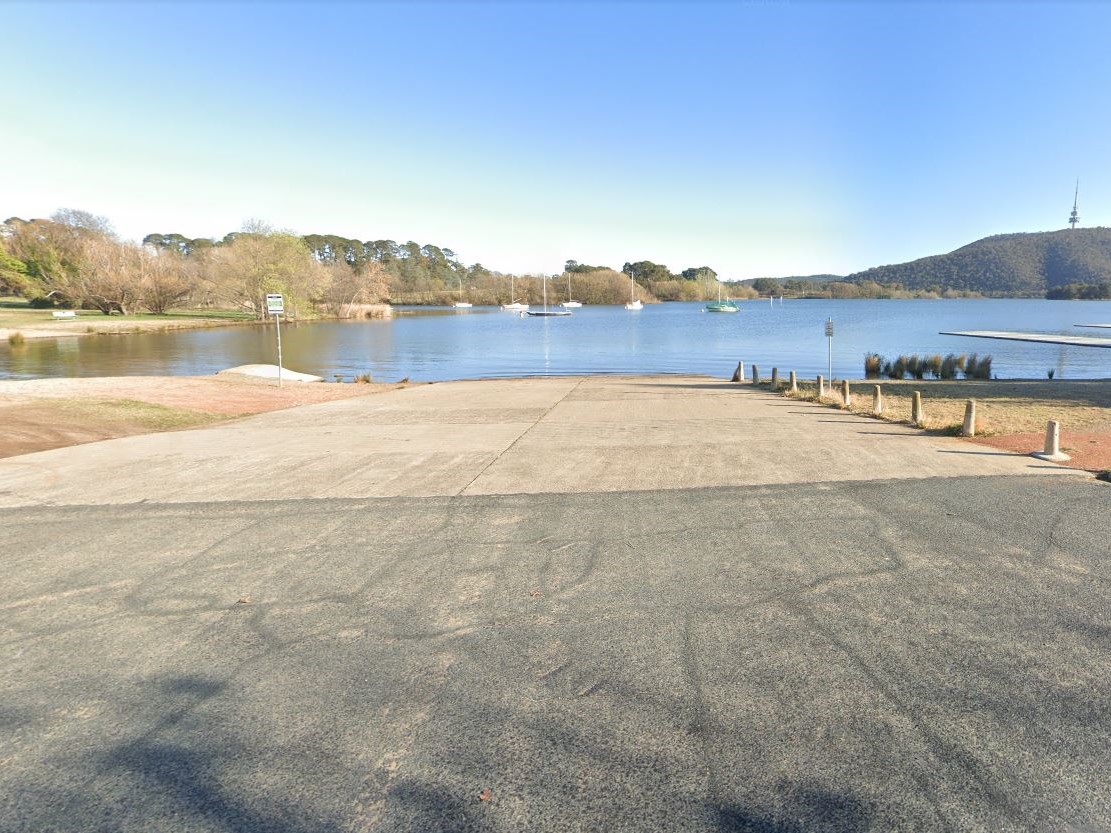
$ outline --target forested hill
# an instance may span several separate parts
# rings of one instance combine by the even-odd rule
[[[845,277],[845,281],[859,284],[866,281],[887,285],[899,284],[907,290],[943,292],[947,290],[1000,296],[1107,297],[1105,287],[1111,287],[1111,229],[1097,227],[1047,232],[1007,234],[984,238],[946,254],[927,257],[901,264],[876,267]]]

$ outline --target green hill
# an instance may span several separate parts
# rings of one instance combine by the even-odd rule
[[[1000,296],[1045,296],[1076,297],[1077,289],[1070,290],[1070,284],[1096,288],[1111,284],[1111,228],[1095,228],[998,235],[979,240],[947,254],[927,257],[901,264],[876,267],[848,276],[843,280],[856,283],[871,281],[887,285],[896,284],[913,291],[935,291],[954,290]]]

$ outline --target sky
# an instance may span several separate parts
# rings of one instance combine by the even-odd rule
[[[219,238],[253,218],[292,231],[436,244],[498,271],[557,273],[567,259],[620,268],[625,261],[652,260],[678,270],[709,264],[727,279],[856,271],[950,250],[990,234],[1063,228],[1079,176],[1081,226],[1111,225],[1111,4],[806,2],[692,3],[34,3],[2,3],[0,13],[6,33],[0,56],[0,217],[43,217],[64,206],[108,216],[121,236],[138,240],[150,231]]]

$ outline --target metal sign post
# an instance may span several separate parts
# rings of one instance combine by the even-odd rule
[[[280,317],[284,310],[284,300],[282,294],[269,294],[266,296],[267,312],[274,315],[277,338],[277,352],[278,378],[279,388],[283,387],[282,370],[282,354],[280,328]]]
[[[833,378],[832,369],[832,341],[834,333],[834,329],[832,320],[830,317],[825,324],[825,332],[828,342],[828,377],[832,383]]]

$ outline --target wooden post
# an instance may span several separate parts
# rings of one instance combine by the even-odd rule
[[[745,372],[743,360],[739,361],[731,380],[733,382],[745,382]]]
[[[790,392],[794,394],[798,393],[797,383],[797,379],[795,371],[791,370],[789,375],[790,385]]]
[[[844,408],[848,409],[851,405],[851,394],[848,380],[842,380],[841,389],[841,394]]]
[[[770,383],[773,390],[776,390],[778,387],[778,368],[773,367],[771,374],[771,381]]]
[[[817,387],[818,391],[817,395],[819,400],[825,397],[825,383],[823,375],[817,375]]]
[[[883,399],[880,385],[875,385],[873,391],[873,403],[872,412],[874,416],[878,416],[882,415],[883,409]]]
[[[759,373],[757,365],[753,364],[752,367],[752,385],[759,385],[760,383]]]
[[[913,394],[911,414],[911,423],[917,427],[922,427],[924,418],[921,393],[920,391],[914,391]]]
[[[976,405],[974,399],[968,399],[966,405],[964,419],[962,429],[962,436],[969,437],[974,437],[976,433]]]

